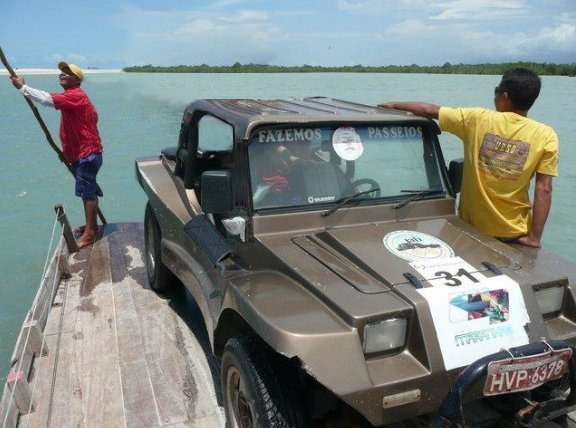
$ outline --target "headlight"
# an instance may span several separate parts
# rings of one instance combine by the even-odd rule
[[[552,314],[561,310],[564,296],[564,286],[552,286],[554,287],[544,288],[539,290],[535,290],[535,294],[538,305],[541,312],[543,316]]]
[[[403,347],[406,339],[407,320],[403,318],[393,318],[378,322],[366,325],[364,329],[364,353],[368,354],[386,351],[391,351]]]

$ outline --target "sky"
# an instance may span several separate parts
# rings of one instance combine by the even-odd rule
[[[523,61],[561,63],[576,63],[576,0],[222,0],[85,0],[65,1],[29,0],[21,2],[0,1],[0,45],[12,66],[20,68],[51,68],[62,59],[84,67],[112,69],[135,65],[231,65],[237,62],[294,66],[303,65],[337,66],[352,65],[425,65],[494,63]]]

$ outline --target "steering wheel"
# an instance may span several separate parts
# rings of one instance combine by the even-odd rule
[[[373,189],[378,189],[373,192],[374,197],[381,197],[381,192],[379,184],[375,180],[368,178],[361,178],[351,183],[355,193],[366,191]]]

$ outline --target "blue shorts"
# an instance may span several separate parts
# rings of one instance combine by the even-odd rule
[[[96,181],[96,176],[102,164],[102,154],[93,154],[78,160],[71,165],[73,169],[75,180],[75,192],[76,196],[80,197],[84,200],[93,200],[104,195]]]

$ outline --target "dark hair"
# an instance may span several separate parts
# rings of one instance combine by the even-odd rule
[[[541,87],[541,80],[537,73],[531,70],[524,68],[515,68],[504,73],[501,81],[498,87],[500,91],[508,93],[512,104],[516,109],[523,111],[528,111],[532,106],[539,95]]]

